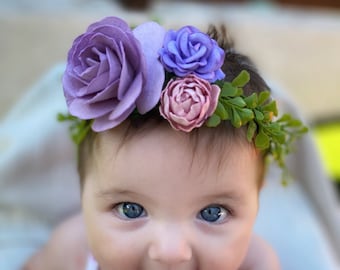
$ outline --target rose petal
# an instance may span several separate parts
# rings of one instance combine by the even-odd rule
[[[89,99],[90,104],[91,103],[94,103],[104,101],[108,99],[112,99],[117,97],[117,92],[119,81],[120,80],[116,80],[116,81],[112,83],[108,86],[102,91],[97,93],[93,98]]]
[[[96,30],[104,25],[107,25],[111,27],[113,27],[113,26],[122,30],[123,31],[129,31],[130,29],[129,25],[124,21],[121,19],[117,17],[112,16],[106,17],[99,21],[92,24],[87,28],[87,32],[89,32],[98,31]]]
[[[91,66],[87,68],[84,70],[82,67],[78,66],[73,69],[74,73],[78,75],[78,79],[84,83],[88,83],[98,72],[98,69],[99,65],[95,66]]]
[[[120,117],[113,119],[111,119],[109,118],[109,114],[107,114],[101,117],[96,118],[93,123],[92,125],[92,129],[96,132],[101,132],[115,127],[122,123],[126,118],[126,115],[130,115],[133,112],[134,108],[132,107],[125,112],[125,114],[120,116]]]
[[[164,63],[166,64],[165,67],[168,71],[172,71],[172,69],[177,67],[177,64],[174,62],[172,60],[168,54],[163,54],[162,57],[163,64]],[[162,51],[159,52],[162,53]]]
[[[189,57],[190,56],[189,43],[189,34],[187,32],[183,32],[183,34],[182,34],[180,39],[181,39],[180,43],[179,44],[180,49],[182,53],[185,57]]]
[[[109,81],[111,82],[115,81],[120,77],[121,69],[121,64],[118,59],[117,55],[113,51],[108,48],[107,49],[107,57],[109,68]]]
[[[106,47],[105,53],[100,52],[97,48],[94,48],[94,50],[97,54],[99,56],[100,62],[98,66],[99,66],[97,75],[99,75],[103,73],[108,71],[109,63],[108,65],[107,54],[107,49]]]
[[[203,112],[203,114],[205,113],[204,108],[205,107],[201,105],[203,104],[197,103],[193,104],[192,105],[186,116],[186,118],[190,121],[194,120],[195,118],[200,117],[201,117]]]
[[[211,88],[211,92],[210,90],[211,95],[210,102],[211,103],[209,109],[207,111],[207,115],[208,117],[212,115],[216,109],[218,102],[219,95],[221,90],[219,86],[217,85],[212,85]]]
[[[76,93],[78,97],[83,96],[90,94],[97,93],[95,92],[101,91],[107,87],[109,75],[108,72],[106,73],[100,74],[100,75],[94,78],[86,88],[79,89],[77,93]]]
[[[220,50],[216,49],[212,51],[208,59],[207,60],[207,64],[201,68],[199,72],[203,73],[206,72],[207,72],[213,69],[217,69],[221,66],[223,62],[222,62],[224,58],[224,54],[223,50]]]
[[[146,71],[145,84],[142,93],[136,102],[138,110],[141,114],[143,114],[149,111],[156,106],[159,101],[161,93],[165,78],[164,68],[159,59],[158,52],[163,43],[165,35],[165,29],[158,24],[154,22],[149,22],[142,24],[134,29],[133,33],[137,40],[139,40],[144,56],[146,67]]]
[[[73,90],[75,89],[79,89],[83,87],[84,87],[85,84],[76,77],[72,72],[68,72],[66,71],[63,76],[62,79],[62,81],[64,92],[69,97],[76,97],[76,92]]]
[[[197,31],[197,32],[191,34],[190,37],[190,42],[193,44],[199,44],[202,46],[206,47],[209,51],[212,49],[213,45],[213,41],[207,34],[203,33],[198,30]]]
[[[206,54],[207,50],[207,48],[202,46],[198,49],[200,50],[196,50],[194,54],[189,57],[185,59],[185,63],[190,63],[194,61],[200,61],[200,58],[204,56]]]
[[[200,67],[200,63],[198,62],[194,62],[192,63],[184,63],[178,64],[177,62],[178,67],[178,71],[179,70],[184,73],[189,74],[188,69],[193,70],[194,70]]]
[[[119,118],[123,115],[125,115],[127,119],[128,116],[130,116],[125,113],[130,110],[131,107],[135,108],[136,107],[135,103],[137,98],[141,94],[142,90],[143,79],[141,73],[139,73],[132,82],[127,91],[129,93],[121,99],[119,99],[119,102],[112,112],[110,113],[109,118],[110,120],[114,120],[115,118]]]
[[[122,66],[120,77],[121,78],[120,83],[118,89],[117,98],[121,101],[130,87],[129,86],[134,78],[135,74],[130,65],[128,60],[126,59],[125,48],[124,48],[122,43],[120,44],[121,68]]]
[[[186,126],[190,124],[190,120],[189,122],[188,119],[184,116],[180,116],[171,112],[169,112],[169,115],[172,121],[170,122],[175,122],[175,123],[180,125],[182,126]]]
[[[170,41],[167,45],[167,47],[166,47],[168,51],[172,56],[173,57],[175,57],[177,61],[183,61],[182,59],[182,55],[181,55],[179,50],[178,49],[177,45],[181,46],[181,44],[178,44],[174,41]]]
[[[101,116],[111,111],[113,107],[117,105],[117,102],[114,100],[108,100],[101,102],[91,104],[85,99],[74,99],[69,105],[69,110],[70,114],[76,116],[81,119],[93,119]]]
[[[221,80],[225,78],[225,73],[220,69],[215,72],[215,76],[216,80],[215,81],[217,80]]]

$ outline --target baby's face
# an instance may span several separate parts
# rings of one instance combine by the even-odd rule
[[[219,155],[207,154],[205,149],[199,147],[193,156],[192,147],[182,133],[163,128],[156,129],[121,144],[122,130],[104,136],[102,146],[94,158],[94,163],[86,178],[83,193],[83,209],[89,244],[92,251],[102,270],[160,270],[164,269],[189,270],[237,270],[246,253],[258,207],[258,158],[253,150],[235,144],[227,147],[227,152],[222,160]]]

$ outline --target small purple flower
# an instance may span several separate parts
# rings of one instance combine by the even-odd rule
[[[172,72],[179,77],[184,77],[189,74],[193,74],[210,82],[223,79],[225,76],[221,69],[224,59],[225,54],[223,49],[219,47],[216,41],[208,36],[207,34],[203,33],[193,26],[186,26],[177,31],[171,30],[166,33],[163,47],[159,52],[161,61],[168,72]]]
[[[142,24],[132,31],[124,21],[115,17],[107,17],[101,21],[91,24],[85,33],[79,36],[74,42],[68,54],[66,70],[63,76],[63,88],[70,114],[82,119],[94,119],[92,130],[100,132],[115,127],[125,120],[132,112],[136,108],[143,114],[154,108],[159,101],[160,95],[164,81],[164,68],[158,59],[158,51],[164,39],[165,31],[161,26],[152,22]]]

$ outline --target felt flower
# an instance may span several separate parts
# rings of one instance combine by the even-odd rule
[[[223,79],[225,76],[221,69],[224,59],[225,54],[223,49],[218,46],[217,42],[204,33],[203,33],[193,26],[186,26],[177,31],[171,30],[166,33],[163,46],[160,50],[160,58],[165,68],[168,72],[172,72],[179,77],[184,77],[191,73],[210,82]]]
[[[153,21],[140,25],[132,31],[124,20],[114,17],[108,17],[90,25],[85,33],[79,36],[74,42],[68,54],[67,66],[63,78],[63,88],[70,114],[81,119],[94,119],[92,129],[97,132],[106,130],[115,127],[125,120],[136,108],[142,114],[146,113],[157,105],[164,82],[164,68],[159,61],[158,51],[164,41],[165,30]]]
[[[170,80],[166,87],[162,92],[160,102],[160,113],[164,118],[168,120],[171,125],[174,129],[189,132],[193,129],[201,126],[206,121],[208,117],[212,115],[216,108],[220,91],[219,86],[211,84],[209,82],[194,75],[188,75],[187,77]]]

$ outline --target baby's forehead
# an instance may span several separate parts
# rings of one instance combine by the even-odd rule
[[[129,126],[123,126],[118,129],[111,130],[98,135],[96,151],[97,159],[101,160],[103,159],[110,163],[114,161],[130,162],[131,158],[135,162],[143,161],[144,159],[148,159],[156,165],[157,161],[168,162],[172,162],[174,167],[191,169],[196,166],[196,170],[204,170],[212,166],[216,170],[221,170],[230,163],[235,162],[235,157],[247,159],[251,156],[257,155],[253,146],[246,142],[241,144],[240,139],[233,139],[233,138],[212,133],[212,128],[201,129],[199,133],[186,133],[174,130],[166,125],[160,125],[158,126],[150,126],[140,130],[129,129]],[[253,158],[252,160],[257,161]]]
[[[199,143],[197,148],[192,147],[189,135],[164,128],[158,128],[136,135],[122,142],[121,140],[124,133],[119,134],[112,132],[100,136],[101,149],[94,160],[96,164],[93,178],[96,186],[110,191],[114,190],[123,191],[131,191],[146,195],[153,194],[151,190],[168,194],[172,190],[172,194],[182,194],[184,198],[187,192],[194,193],[193,197],[206,196],[219,193],[224,190],[231,191],[242,191],[242,195],[257,186],[257,158],[246,146],[240,147],[234,143],[227,145],[223,156],[215,152],[222,149],[211,149],[208,144],[202,147]]]

